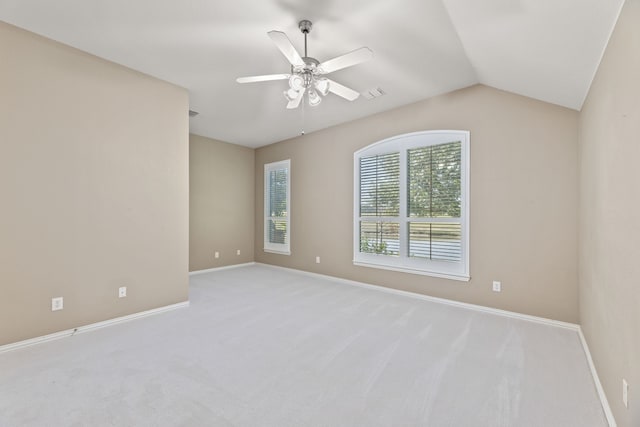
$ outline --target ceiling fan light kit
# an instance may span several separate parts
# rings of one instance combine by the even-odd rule
[[[367,61],[373,57],[373,52],[366,46],[321,63],[315,58],[308,56],[307,49],[307,36],[312,28],[312,23],[308,20],[301,20],[298,26],[304,37],[304,56],[301,57],[284,32],[276,31],[271,31],[267,33],[281,52],[287,59],[291,65],[291,74],[278,74],[244,77],[238,78],[237,83],[247,83],[278,80],[288,80],[289,88],[283,92],[287,102],[287,109],[294,109],[298,107],[306,95],[308,104],[313,107],[319,105],[324,97],[330,92],[348,100],[352,101],[360,97],[358,92],[325,77],[325,75]]]

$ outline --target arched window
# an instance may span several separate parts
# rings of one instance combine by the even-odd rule
[[[424,131],[392,137],[365,147],[354,154],[354,265],[388,269],[460,280],[469,280],[469,228],[468,224],[469,200],[469,131]]]

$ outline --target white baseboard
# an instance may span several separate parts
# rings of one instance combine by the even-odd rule
[[[158,314],[189,306],[189,301],[178,303],[153,309],[95,323],[42,336],[0,346],[0,354],[6,352],[58,339],[72,336],[73,335],[129,321],[140,318]]]
[[[600,381],[585,337],[581,328],[579,328],[578,332],[582,346],[586,356],[588,363],[595,385],[599,397],[608,423],[609,427],[617,427],[617,425],[603,387]]]
[[[563,328],[578,331],[579,325],[536,316],[528,315],[515,312],[462,302],[406,291],[341,278],[322,274],[268,264],[256,263],[260,265],[277,269],[287,270],[308,276],[321,278],[341,283],[375,290],[419,299],[439,303],[497,315],[507,317],[519,319]]]
[[[190,276],[212,272],[255,265],[259,265],[275,269],[285,270],[312,277],[320,278],[350,285],[424,300],[517,319],[573,330],[577,332],[587,360],[609,427],[617,427],[617,425],[598,375],[586,340],[580,326],[576,324],[504,310],[430,296],[341,278],[327,275],[262,263],[251,262],[190,272]],[[29,346],[34,345],[117,324],[189,306],[189,301],[183,302],[91,324],[34,338],[0,346],[0,354],[6,352]]]
[[[198,275],[217,271],[237,268],[242,267],[251,266],[257,264],[254,262],[248,262],[250,263],[246,263],[230,265],[195,271],[189,272],[189,276]]]

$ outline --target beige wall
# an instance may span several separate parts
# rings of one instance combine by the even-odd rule
[[[255,245],[256,261],[331,275],[440,297],[576,323],[578,319],[577,270],[577,112],[479,85],[377,115],[261,148],[256,151],[256,240]],[[462,282],[356,266],[352,265],[353,199],[353,152],[365,146],[396,134],[433,129],[469,130],[471,135],[470,282]],[[291,157],[291,256],[263,253],[263,164]],[[503,292],[494,294],[491,289],[493,279],[502,281]],[[321,256],[321,264],[315,264],[315,256]]]
[[[0,22],[0,219],[0,345],[187,300],[188,293],[188,94],[185,90]],[[51,312],[51,297],[64,296],[64,311]],[[128,298],[118,299],[117,293],[119,286],[128,286]]]
[[[640,427],[640,166],[640,79],[640,0],[627,0],[580,115],[580,248],[579,252],[580,320],[598,372],[619,427]],[[622,377],[629,381],[629,410],[622,404]]]
[[[191,134],[190,139],[190,224],[189,269],[193,271],[254,261],[254,150]],[[220,257],[216,260],[213,255],[218,250]],[[236,255],[239,248],[241,255]]]

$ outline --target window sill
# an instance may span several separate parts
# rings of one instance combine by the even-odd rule
[[[282,251],[271,249],[263,248],[263,251],[269,253],[284,255],[291,255],[291,252],[289,251]]]
[[[424,275],[434,277],[466,282],[470,281],[470,276],[466,275],[449,273],[441,273],[424,270],[415,269],[397,266],[391,266],[382,264],[362,262],[353,260],[353,265],[371,268],[383,269],[387,270],[407,273],[411,274]]]

